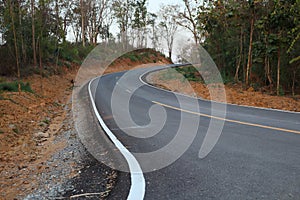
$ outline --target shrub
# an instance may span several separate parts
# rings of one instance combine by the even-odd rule
[[[18,92],[18,83],[20,83],[16,81],[14,82],[8,82],[0,83],[0,91],[17,92]],[[21,90],[22,91],[33,93],[33,90],[31,88],[29,83],[26,83],[20,82]]]

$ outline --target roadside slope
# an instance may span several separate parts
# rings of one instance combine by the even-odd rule
[[[242,85],[238,84],[225,84],[226,95],[227,99],[226,98],[227,103],[241,105],[258,107],[276,109],[289,111],[300,112],[300,98],[295,97],[295,98],[283,96],[276,96],[265,93],[262,91],[255,91],[252,87],[247,90],[243,89]],[[170,78],[166,78],[166,73],[170,73],[166,70],[154,72],[148,75],[147,80],[150,84],[172,91],[181,93],[196,97],[199,97],[204,99],[211,100],[210,94],[207,86],[197,81],[182,81],[180,76]],[[216,90],[218,87],[216,84]]]
[[[36,176],[50,170],[57,170],[54,168],[49,168],[48,160],[56,154],[68,148],[68,140],[62,140],[58,143],[53,141],[65,134],[64,127],[65,122],[69,116],[67,113],[70,112],[73,83],[77,74],[78,66],[74,66],[72,69],[64,68],[60,75],[53,75],[46,77],[42,77],[38,75],[34,75],[23,79],[22,82],[29,83],[34,93],[23,92],[20,94],[17,92],[0,92],[0,98],[0,176],[0,199],[13,199],[17,197],[23,196],[37,189],[38,184],[32,182]],[[127,70],[137,67],[146,67],[156,65],[163,65],[171,63],[165,57],[157,53],[156,55],[148,54],[136,56],[136,61],[134,55],[130,57],[126,56],[115,61],[104,73],[109,73]],[[79,175],[76,172],[68,178]],[[7,81],[12,78],[2,78]],[[139,53],[144,54],[144,52]]]

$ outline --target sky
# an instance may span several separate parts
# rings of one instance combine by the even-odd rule
[[[176,58],[179,53],[180,49],[181,49],[182,43],[186,43],[189,41],[193,40],[192,37],[192,36],[189,32],[182,28],[180,28],[179,32],[175,38],[174,44],[173,55],[173,61],[176,61]],[[148,0],[148,5],[147,7],[149,12],[153,13],[157,13],[162,5],[170,5],[179,4],[183,10],[184,6],[183,0]],[[165,53],[167,54],[167,49],[165,49]]]
[[[149,11],[154,13],[155,12],[159,11],[160,5],[165,4],[163,5],[174,4],[179,4],[183,5],[183,1],[181,0],[148,0],[148,7]]]

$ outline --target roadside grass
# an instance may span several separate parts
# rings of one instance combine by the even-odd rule
[[[19,134],[20,132],[18,128],[17,127],[12,129],[14,133]]]
[[[48,125],[50,124],[50,119],[46,119],[42,120],[42,122]]]
[[[165,69],[167,70],[162,70],[160,74],[161,76],[161,80],[176,80],[180,79],[182,81],[180,82],[190,81],[199,82],[203,83],[203,80],[200,74],[197,69],[192,66],[183,66],[185,67],[180,67]]]
[[[137,50],[130,52],[127,53],[121,56],[121,58],[126,58],[130,59],[131,62],[144,62],[142,63],[152,62],[156,63],[162,60],[159,58],[164,57],[165,59],[165,55],[161,53],[154,51],[156,50],[150,49],[144,49],[142,50]]]
[[[160,79],[163,80],[176,80],[180,79],[181,82],[187,81],[196,82],[207,85],[212,84],[218,84],[222,83],[227,84],[232,83],[234,82],[233,78],[230,77],[225,75],[225,73],[221,73],[221,76],[222,80],[218,74],[214,74],[210,72],[204,71],[202,71],[198,69],[193,66],[184,66],[182,67],[171,68],[164,70],[163,69],[160,73]],[[206,80],[204,80],[204,77],[206,77]]]
[[[31,93],[35,93],[34,92],[31,88],[30,84],[28,83],[13,81],[15,82],[6,82],[0,83],[0,92],[18,92],[18,85],[20,82],[21,90],[22,91]]]

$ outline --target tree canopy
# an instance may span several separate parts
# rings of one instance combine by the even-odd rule
[[[20,76],[30,67],[36,68],[42,67],[47,63],[51,63],[57,68],[63,60],[80,63],[88,52],[97,44],[111,42],[122,42],[125,48],[129,45],[141,48],[151,42],[153,47],[161,51],[160,44],[167,43],[169,56],[172,56],[173,46],[176,31],[181,28],[190,32],[195,43],[204,46],[214,59],[222,74],[225,82],[238,82],[243,83],[245,87],[262,88],[278,94],[289,93],[294,95],[300,91],[300,0],[182,0],[182,8],[178,5],[165,5],[156,13],[148,12],[148,0],[101,0],[97,1],[83,0],[78,1],[70,0],[1,0],[0,5],[0,30],[1,40],[0,53],[1,59],[0,64],[1,74],[8,74]],[[116,31],[114,27],[118,27],[119,31],[114,35]]]

